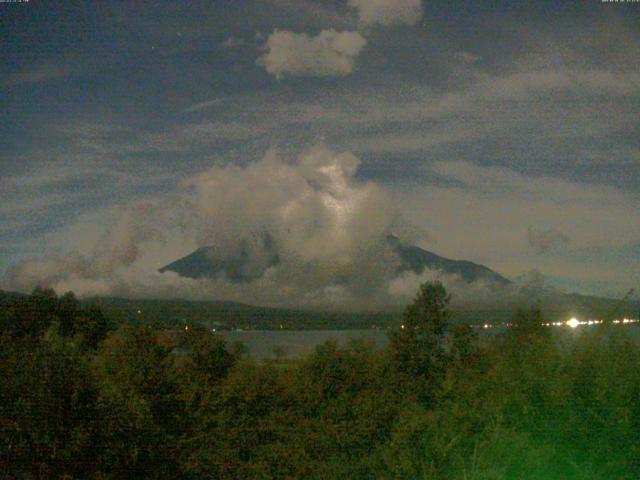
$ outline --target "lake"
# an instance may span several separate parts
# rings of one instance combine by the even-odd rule
[[[367,341],[373,341],[378,348],[386,346],[388,342],[387,330],[362,329],[358,330],[261,330],[235,331],[223,331],[217,332],[226,339],[229,345],[239,341],[245,344],[251,356],[255,358],[273,357],[275,348],[282,349],[285,357],[301,357],[313,352],[317,346],[329,340],[335,340],[338,345],[344,346],[352,339],[363,339]],[[573,329],[566,326],[550,327],[557,333],[559,341],[563,343],[569,343],[597,326],[583,326]],[[477,331],[480,342],[487,340],[507,331],[502,326],[488,329],[478,328]],[[628,332],[634,338],[640,341],[640,329],[637,324],[631,325],[610,326],[611,332],[621,330]]]
[[[384,347],[388,340],[386,330],[379,330],[367,329],[365,330],[302,330],[298,331],[274,330],[228,331],[218,332],[225,338],[229,344],[239,341],[243,343],[248,347],[250,355],[255,358],[261,358],[274,356],[274,348],[282,348],[286,357],[299,357],[313,352],[316,346],[330,340],[335,340],[338,345],[346,345],[350,339],[362,339],[375,342],[377,347]]]

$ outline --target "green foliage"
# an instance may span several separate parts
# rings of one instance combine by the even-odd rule
[[[479,358],[479,350],[477,346],[477,334],[470,325],[463,325],[465,324],[453,326],[450,333],[451,337],[451,347],[450,356],[451,360],[456,362],[460,365],[466,365],[471,366],[477,362]]]
[[[354,342],[343,349],[329,342],[318,347],[317,352],[299,364],[288,367],[271,362],[260,365],[248,359],[234,366],[225,380],[213,389],[196,414],[198,420],[194,429],[185,439],[184,450],[188,452],[185,470],[198,478],[371,478],[379,461],[379,450],[391,427],[399,399],[396,390],[389,383],[387,362],[365,342]]]
[[[511,327],[509,330],[509,337],[514,338],[516,343],[526,340],[533,343],[538,343],[548,338],[550,334],[550,330],[542,325],[544,321],[540,305],[536,304],[528,309],[520,308],[517,309],[511,321]]]
[[[445,334],[450,316],[448,308],[450,298],[441,282],[428,282],[421,285],[417,295],[413,302],[406,308],[403,321],[399,331],[393,332],[390,336],[390,346],[395,366],[399,373],[406,375],[410,380],[422,380],[414,385],[418,386],[422,397],[426,400],[432,399],[437,385],[443,374],[448,357],[445,351]]]
[[[85,461],[91,463],[95,423],[97,391],[91,380],[86,362],[75,345],[67,341],[55,331],[51,331],[41,342],[35,344],[27,339],[20,339],[2,343],[0,350],[0,470],[11,478],[56,478],[64,473],[79,475],[86,470]]]
[[[214,335],[206,328],[196,326],[188,329],[181,336],[181,343],[187,349],[189,365],[184,368],[186,374],[196,375],[198,379],[191,379],[192,383],[198,382],[206,386],[214,384],[224,378],[234,362],[234,356],[227,351],[225,342],[221,337]]]
[[[518,312],[513,321],[517,326],[502,337],[479,343],[471,327],[448,327],[448,295],[440,283],[424,284],[403,317],[405,328],[393,334],[388,349],[380,350],[361,340],[342,346],[328,341],[307,358],[256,362],[242,349],[231,346],[205,328],[193,327],[176,332],[141,326],[124,326],[107,335],[107,325],[99,311],[83,308],[71,293],[58,298],[52,291],[38,290],[31,296],[2,300],[0,313],[0,478],[296,479],[301,478],[475,480],[583,479],[588,480],[640,478],[640,349],[636,341],[623,333],[602,328],[571,332],[575,339],[549,335],[539,309]]]
[[[101,341],[105,339],[111,329],[111,325],[99,309],[95,307],[82,307],[71,291],[58,298],[53,290],[36,288],[31,296],[17,296],[8,300],[0,311],[0,335],[6,339],[22,339],[37,342],[52,324],[57,324],[58,333],[64,337],[70,339],[83,348],[95,349]]]

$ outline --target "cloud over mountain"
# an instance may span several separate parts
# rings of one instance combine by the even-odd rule
[[[14,268],[11,275],[14,287],[27,290],[37,285],[48,285],[60,290],[72,289],[80,294],[161,295],[191,298],[225,298],[265,304],[325,305],[329,304],[354,305],[378,294],[395,270],[394,255],[380,241],[397,222],[397,212],[384,189],[375,183],[354,179],[360,161],[351,153],[336,153],[321,145],[304,150],[296,159],[285,159],[273,149],[261,160],[243,167],[235,165],[216,166],[183,182],[178,194],[159,201],[135,205],[123,210],[87,254],[68,253],[23,262]],[[239,287],[225,277],[197,280],[181,278],[174,274],[158,274],[159,267],[199,247],[215,244],[217,253],[223,260],[237,257],[243,248],[246,252],[248,269],[253,265],[260,275],[245,274],[256,280]],[[276,244],[280,260],[278,264],[265,263],[265,242],[254,241],[263,232],[268,232],[271,243]]]
[[[407,238],[410,243],[452,258],[463,258],[489,266],[512,278],[534,268],[583,293],[622,295],[640,280],[640,206],[637,186],[640,182],[640,123],[636,120],[640,104],[640,38],[631,5],[576,2],[550,13],[544,4],[509,2],[506,14],[457,2],[419,2],[415,0],[262,0],[255,2],[159,3],[153,9],[85,3],[86,10],[70,17],[61,2],[47,2],[56,25],[36,8],[7,10],[17,25],[27,22],[33,27],[8,31],[1,85],[4,95],[0,169],[0,288],[11,289],[7,268],[36,255],[50,256],[49,262],[31,263],[23,272],[24,285],[56,276],[56,283],[75,281],[81,289],[131,290],[134,279],[172,284],[171,277],[145,274],[209,244],[204,225],[216,224],[195,208],[197,185],[178,184],[216,165],[214,175],[230,175],[223,165],[236,164],[241,179],[257,169],[270,145],[280,148],[278,163],[300,172],[298,152],[320,139],[336,152],[351,152],[362,162],[350,185],[360,188],[369,180],[386,193],[405,219],[426,232]],[[183,285],[190,293],[206,296],[207,286]],[[250,247],[252,265],[261,266],[259,249]],[[95,28],[88,29],[78,18],[96,18]],[[107,236],[119,224],[128,237]],[[571,239],[568,245],[559,235],[543,233],[550,228]],[[47,48],[32,50],[45,35]],[[533,226],[533,249],[527,240],[529,226]],[[308,277],[318,279],[315,263]],[[103,250],[95,245],[103,231]]]

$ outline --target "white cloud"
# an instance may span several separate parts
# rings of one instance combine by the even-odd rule
[[[345,76],[351,74],[354,69],[355,58],[366,44],[366,40],[358,32],[338,32],[334,30],[324,30],[315,37],[311,37],[307,34],[276,30],[268,37],[266,45],[267,53],[259,59],[259,64],[263,65],[268,72],[279,79],[287,75],[294,76],[313,76],[324,77]]]
[[[450,274],[437,270],[426,269],[419,273],[408,271],[403,272],[388,282],[388,294],[400,304],[407,304],[415,297],[415,293],[422,283],[432,281],[441,281],[451,295],[453,308],[472,305],[476,308],[503,308],[510,304],[520,304],[526,297],[521,290],[521,284],[499,285],[494,282],[483,280],[477,280],[471,283],[467,282],[458,275]]]
[[[396,263],[382,240],[396,220],[397,213],[386,192],[375,183],[358,181],[354,177],[360,161],[350,153],[334,153],[321,145],[304,151],[291,163],[272,150],[261,160],[244,167],[233,165],[212,168],[183,182],[179,194],[156,202],[147,202],[126,208],[96,241],[92,250],[74,245],[73,235],[69,235],[68,252],[23,262],[12,270],[13,288],[28,290],[39,284],[49,285],[60,291],[73,289],[80,295],[102,294],[182,297],[208,299],[221,298],[263,304],[308,306],[317,305],[347,307],[371,301],[383,302],[386,297],[376,297],[377,293],[386,291],[384,283],[393,274]],[[280,258],[280,263],[267,269],[261,277],[245,285],[232,284],[223,278],[202,280],[183,279],[172,274],[158,274],[157,269],[199,247],[213,245],[221,258],[235,257],[244,244],[258,269],[264,270],[264,243],[250,241],[262,232],[269,232]],[[81,227],[76,227],[68,233],[86,231]],[[56,240],[59,245],[62,234],[58,232]]]
[[[637,277],[633,259],[598,259],[598,255],[576,256],[575,252],[608,251],[636,242],[640,234],[639,201],[613,187],[596,186],[549,177],[525,175],[502,167],[484,167],[465,162],[434,162],[427,173],[447,181],[426,185],[397,184],[386,187],[354,177],[360,161],[350,153],[336,153],[322,146],[308,149],[290,160],[272,149],[262,160],[243,166],[231,164],[211,168],[182,182],[176,194],[151,202],[131,206],[114,214],[114,220],[99,222],[106,232],[98,237],[87,234],[96,228],[80,225],[57,233],[54,244],[60,251],[59,256],[48,250],[46,259],[25,261],[12,271],[13,288],[28,290],[41,283],[63,291],[71,288],[81,295],[103,294],[149,297],[225,299],[268,305],[362,308],[404,303],[422,280],[437,278],[444,281],[457,297],[480,302],[493,287],[479,283],[465,286],[462,280],[436,272],[397,275],[397,257],[379,240],[398,227],[398,217],[429,233],[429,242],[420,245],[446,257],[471,260],[513,277],[536,267],[547,275],[625,284]],[[234,284],[224,279],[194,280],[157,272],[158,268],[203,246],[214,245],[221,259],[236,256],[241,244],[265,231],[270,233],[282,262],[266,269],[261,242],[250,242],[250,266],[265,274],[247,284]],[[563,248],[549,248],[542,256],[531,249],[530,226],[536,244],[558,243],[559,235],[544,232],[562,232]]]
[[[423,14],[421,0],[349,0],[348,5],[357,9],[359,18],[359,24],[366,26],[370,26],[376,24],[387,26],[403,24],[414,25],[421,19]]]

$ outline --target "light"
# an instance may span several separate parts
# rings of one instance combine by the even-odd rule
[[[567,325],[573,329],[574,329],[581,324],[580,323],[575,317],[567,321],[566,324]]]

